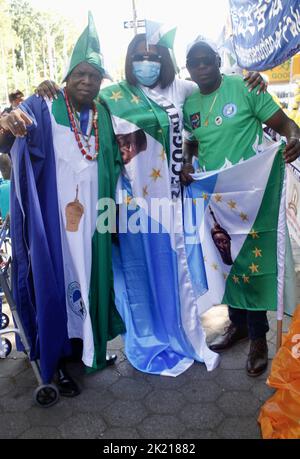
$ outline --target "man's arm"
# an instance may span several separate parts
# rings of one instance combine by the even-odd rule
[[[184,164],[181,173],[181,181],[182,185],[186,186],[190,185],[193,181],[193,178],[189,175],[195,172],[192,164],[194,156],[198,157],[198,142],[196,141],[190,141],[186,139],[185,138],[184,145],[183,153],[184,155]]]
[[[4,152],[9,152],[11,148],[16,137],[24,137],[27,132],[27,126],[31,125],[32,123],[31,119],[20,109],[15,109],[10,114],[0,117],[0,149]]]
[[[284,151],[284,158],[286,163],[290,163],[296,160],[300,155],[300,129],[295,122],[288,117],[283,111],[284,110],[279,109],[272,117],[265,122],[266,125],[271,128],[282,136],[287,137],[287,143],[286,147]]]
[[[15,137],[24,137],[27,133],[27,126],[31,125],[32,121],[29,116],[20,109],[16,109],[9,114],[5,116],[0,118],[0,129],[3,136],[10,133]]]

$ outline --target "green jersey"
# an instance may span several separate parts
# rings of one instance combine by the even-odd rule
[[[190,134],[189,139],[199,141],[199,162],[202,169],[206,171],[217,170],[250,158],[261,151],[263,136],[262,124],[275,114],[280,109],[269,93],[257,95],[256,91],[249,92],[243,79],[238,76],[223,76],[222,84],[216,91],[208,95],[201,94],[199,90],[187,98],[184,107],[184,122],[185,128]]]

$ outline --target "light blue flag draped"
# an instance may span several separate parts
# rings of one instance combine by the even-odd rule
[[[161,98],[153,89],[145,96],[146,89],[133,88],[124,83],[103,90],[102,98],[108,106],[112,116],[113,126],[124,162],[124,166],[118,186],[117,199],[119,206],[119,224],[118,233],[119,243],[114,252],[114,282],[116,303],[118,310],[124,321],[126,329],[125,339],[125,353],[131,364],[137,369],[148,373],[172,376],[177,376],[190,367],[195,360],[205,363],[209,371],[217,366],[219,357],[208,348],[198,309],[198,299],[199,293],[194,291],[188,266],[183,227],[183,213],[179,181],[173,176],[179,151],[177,139],[180,143],[180,130],[176,123],[172,124],[169,116],[163,106],[170,101]],[[176,118],[176,108],[172,106],[168,108]]]
[[[170,376],[175,376],[181,373],[191,366],[194,360],[200,360],[190,343],[184,331],[181,317],[176,253],[173,249],[169,233],[159,224],[157,233],[146,232],[134,234],[130,231],[118,236],[120,244],[113,249],[114,281],[117,308],[126,325],[125,346],[125,352],[128,359],[137,369],[149,373]],[[136,213],[136,209],[121,205],[119,225],[124,227]],[[141,225],[147,230],[153,225],[153,221],[143,210],[139,208],[139,217]],[[122,180],[122,189],[128,193],[127,201],[131,200],[132,195],[129,183],[123,175]]]

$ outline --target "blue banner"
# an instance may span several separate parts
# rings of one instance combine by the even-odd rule
[[[256,70],[260,71],[269,69],[277,66],[284,62],[300,50],[300,5],[299,0],[230,0],[231,15],[233,34],[233,42],[238,61],[240,67],[250,70]]]

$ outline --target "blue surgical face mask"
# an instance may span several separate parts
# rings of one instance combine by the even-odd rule
[[[160,73],[161,69],[161,63],[157,62],[144,60],[145,61],[134,61],[132,65],[133,65],[133,74],[139,83],[142,85],[150,87],[156,84],[159,78]]]

